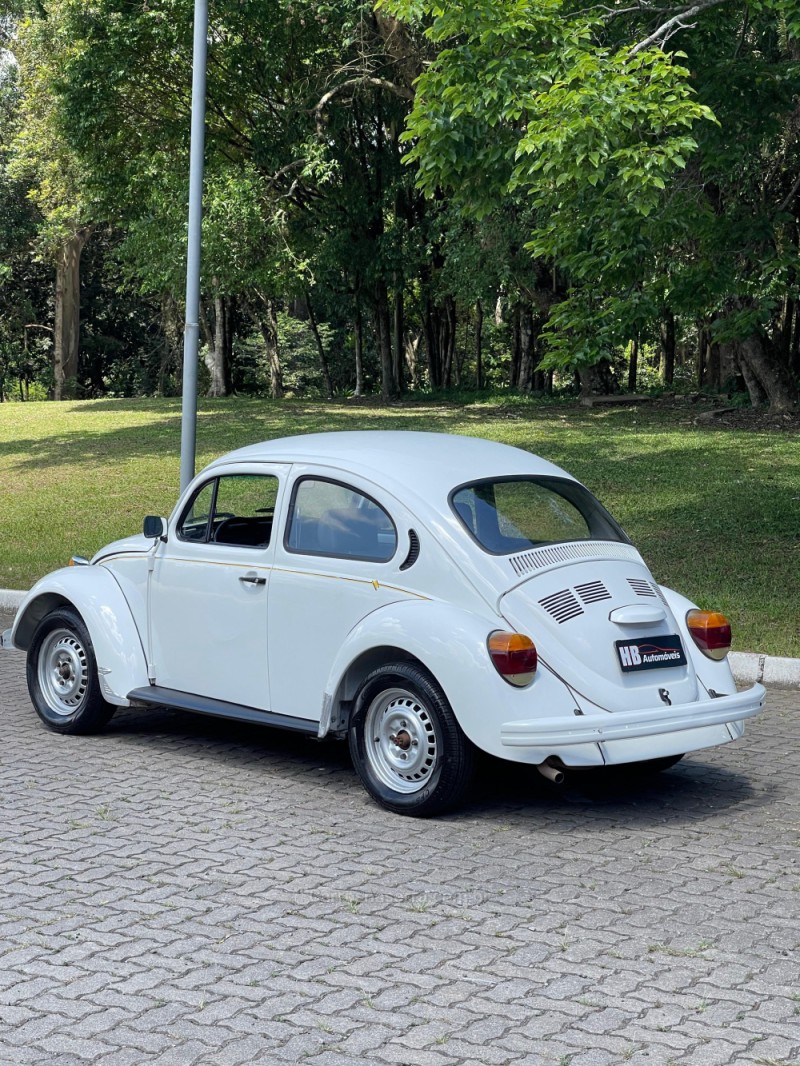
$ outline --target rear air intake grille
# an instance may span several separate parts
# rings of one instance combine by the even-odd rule
[[[628,583],[636,594],[638,596],[646,598],[656,598],[657,594],[655,586],[650,582],[643,579],[633,578],[628,578]]]
[[[415,530],[411,529],[409,532],[409,550],[404,562],[400,565],[399,569],[403,571],[408,569],[413,566],[419,556],[420,550],[420,542]]]
[[[598,580],[575,586],[575,590],[584,604],[592,603],[613,598],[610,593],[601,580]]]
[[[570,589],[565,589],[550,595],[539,601],[540,605],[560,624],[585,613]]]
[[[561,565],[570,561],[590,558],[620,560],[641,563],[641,558],[638,552],[633,546],[619,542],[588,541],[562,544],[533,549],[508,558],[515,575],[519,576]]]

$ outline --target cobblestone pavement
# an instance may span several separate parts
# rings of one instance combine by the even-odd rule
[[[529,771],[489,766],[470,804],[457,814],[428,822],[397,818],[373,806],[357,783],[343,747],[170,712],[120,712],[101,737],[63,738],[41,728],[26,698],[23,656],[4,652],[0,656],[0,877],[0,1065],[111,1066],[272,1063],[349,1064],[585,1066],[749,1063],[782,1066],[800,1063],[800,870],[797,847],[800,813],[797,749],[798,693],[772,691],[768,711],[737,745],[692,756],[658,779],[551,786]]]

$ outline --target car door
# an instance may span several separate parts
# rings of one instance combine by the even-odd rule
[[[324,690],[332,664],[348,633],[366,614],[408,595],[386,583],[395,578],[398,531],[387,505],[377,501],[375,487],[308,467],[295,467],[285,530],[275,547],[274,568],[270,581],[269,642],[272,711],[316,720],[320,717]]]
[[[149,637],[151,672],[158,686],[263,710],[270,709],[267,645],[267,594],[271,576],[275,537],[273,525],[288,467],[270,466],[267,471],[263,468],[216,474],[197,487],[169,530],[168,540],[157,549],[149,587]]]

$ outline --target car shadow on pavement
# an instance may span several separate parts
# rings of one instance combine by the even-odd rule
[[[755,788],[749,776],[729,766],[707,761],[701,751],[687,757],[671,769],[661,772],[639,773],[631,767],[620,766],[567,772],[564,783],[558,786],[542,778],[536,769],[492,759],[484,760],[484,772],[478,779],[468,811],[472,817],[496,816],[499,809],[524,815],[547,815],[551,821],[562,811],[573,821],[576,811],[589,820],[614,821],[622,817],[629,825],[662,824],[666,820],[688,824],[702,822],[745,805],[749,807],[769,805],[775,802],[777,786],[768,780],[763,787]]]
[[[769,777],[754,786],[748,774],[708,758],[707,752],[691,755],[669,770],[640,775],[622,767],[570,772],[561,786],[545,780],[535,768],[480,755],[475,782],[461,809],[436,819],[452,821],[517,816],[541,819],[545,814],[551,827],[562,814],[572,822],[578,810],[585,819],[607,822],[622,819],[629,825],[663,824],[665,819],[686,824],[702,822],[745,805],[751,807],[774,803],[778,787]],[[345,743],[324,741],[284,731],[159,708],[150,710],[119,710],[105,732],[106,741],[171,752],[177,746],[234,774],[238,768],[260,765],[266,774],[286,778],[310,773],[324,777],[334,805],[346,796],[349,804],[362,800],[368,808],[373,802],[362,792]]]

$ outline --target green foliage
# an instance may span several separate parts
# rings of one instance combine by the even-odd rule
[[[384,7],[405,18],[433,17],[425,34],[442,49],[417,82],[417,97],[404,139],[415,142],[406,159],[419,165],[418,183],[431,193],[439,184],[454,188],[480,215],[496,207],[497,197],[517,192],[530,197],[544,211],[563,208],[573,198],[599,188],[603,196],[646,216],[654,209],[671,173],[685,166],[685,156],[697,146],[690,132],[697,120],[712,118],[710,109],[694,100],[686,69],[672,56],[654,48],[635,55],[630,47],[614,48],[599,39],[602,23],[596,10],[572,15],[563,0],[475,2],[444,7],[409,0],[386,0]],[[542,233],[533,245],[536,254],[559,252],[552,235]]]
[[[17,380],[23,395],[29,394],[32,380],[43,372],[49,361],[50,337],[46,330],[35,328],[44,323],[48,313],[48,272],[34,257],[39,219],[39,215],[28,195],[29,185],[12,169],[10,145],[20,126],[19,106],[20,98],[16,66],[9,64],[0,66],[0,391],[9,395],[12,380]]]
[[[696,14],[676,37],[651,39],[658,9],[565,0],[383,0],[377,17],[365,0],[314,3],[310,0],[219,0],[210,13],[202,295],[208,320],[219,296],[232,309],[234,388],[263,388],[258,336],[269,303],[291,308],[309,293],[318,319],[332,330],[325,344],[336,391],[353,389],[355,321],[364,326],[367,385],[385,384],[388,327],[394,308],[403,310],[406,342],[419,348],[417,367],[431,366],[431,383],[471,372],[467,325],[479,299],[488,318],[499,297],[510,312],[520,303],[536,326],[535,365],[566,370],[623,352],[632,337],[654,343],[664,312],[704,327],[723,345],[758,336],[787,373],[800,369],[800,330],[790,327],[799,296],[800,164],[798,14],[795,0],[750,0],[746,5],[716,4]],[[193,0],[40,0],[18,0],[8,11],[20,77],[11,63],[1,67],[0,128],[0,288],[13,312],[0,311],[7,366],[14,375],[22,321],[47,323],[52,303],[32,256],[46,257],[76,228],[105,245],[90,282],[99,303],[118,306],[117,318],[90,305],[82,340],[81,387],[91,392],[148,390],[174,382],[175,325],[184,288]],[[484,351],[487,379],[506,385],[513,372],[513,333],[506,323]],[[286,352],[289,388],[317,389],[318,355],[296,364],[293,341]]]
[[[785,294],[798,292],[797,189],[792,187],[800,160],[794,110],[798,93],[797,6],[789,0],[764,0],[739,9],[726,4],[703,11],[679,38],[684,52],[643,45],[653,29],[650,9],[549,0],[503,0],[446,5],[427,0],[382,0],[382,6],[422,31],[434,47],[434,57],[417,81],[417,95],[406,134],[419,185],[429,194],[444,186],[470,214],[479,217],[525,202],[530,255],[556,266],[569,283],[563,300],[553,308],[546,333],[549,344],[545,365],[564,366],[594,362],[651,328],[665,306],[677,313],[712,320],[717,337],[730,340],[772,332]]]

